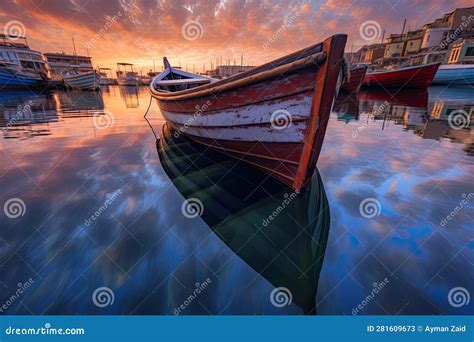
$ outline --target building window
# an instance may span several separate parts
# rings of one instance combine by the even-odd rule
[[[468,57],[474,56],[474,46],[472,47],[468,47],[466,51],[465,56]]]

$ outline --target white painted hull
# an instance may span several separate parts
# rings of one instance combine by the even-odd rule
[[[63,78],[63,81],[66,86],[73,89],[86,90],[98,90],[100,83],[100,76],[95,70],[90,72],[80,74],[68,76]]]

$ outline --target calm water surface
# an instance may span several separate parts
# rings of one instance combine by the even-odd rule
[[[318,167],[322,183],[302,200],[293,202],[272,229],[264,231],[260,242],[248,245],[242,236],[253,236],[252,226],[261,226],[263,218],[288,197],[289,191],[267,181],[265,192],[249,191],[243,202],[237,197],[220,198],[226,188],[248,191],[251,185],[243,178],[262,177],[240,165],[222,181],[217,169],[206,169],[210,164],[204,160],[183,178],[171,175],[186,160],[185,141],[168,141],[166,146],[157,147],[155,136],[143,116],[149,104],[148,89],[115,87],[104,88],[102,93],[63,91],[40,94],[26,92],[0,93],[0,158],[1,206],[14,197],[25,203],[24,215],[13,219],[0,211],[0,304],[7,303],[6,314],[174,314],[182,304],[181,314],[302,314],[306,305],[317,305],[317,314],[350,314],[364,301],[360,314],[472,314],[472,303],[457,309],[448,303],[448,292],[455,287],[463,287],[474,295],[473,248],[474,140],[472,126],[454,130],[448,123],[449,114],[459,109],[472,115],[474,108],[474,90],[465,88],[431,88],[426,92],[399,93],[394,98],[383,92],[365,92],[338,100],[330,121]],[[310,208],[317,208],[327,198],[330,210],[330,224],[324,224],[325,229],[291,235],[287,228],[302,226],[313,223]],[[204,200],[204,216],[189,219],[182,215],[182,205],[188,190]],[[281,307],[273,305],[270,298],[279,281],[293,292],[292,304]],[[96,306],[92,299],[95,289],[106,286],[113,291],[114,302],[105,307]],[[320,257],[310,253],[301,260],[291,254],[302,246],[324,254],[324,262],[319,275]],[[377,207],[373,218],[361,216],[360,203],[369,198]],[[155,124],[165,123],[153,102],[148,119]],[[33,284],[14,300],[9,300],[31,277]],[[372,298],[366,298],[381,281],[386,285]],[[188,299],[202,283],[206,285],[194,299]],[[288,248],[279,241],[302,241]],[[219,158],[216,166],[233,162]],[[456,214],[444,221],[457,206]],[[258,264],[270,255],[269,263]],[[189,190],[195,183],[203,187]]]

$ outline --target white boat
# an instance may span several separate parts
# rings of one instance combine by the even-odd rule
[[[98,90],[100,85],[100,75],[97,71],[93,70],[88,72],[75,74],[75,75],[64,76],[63,79],[64,84],[69,88],[73,89],[86,90]]]
[[[435,84],[463,85],[474,85],[474,64],[450,64],[448,65],[441,65],[438,70],[434,78],[432,83]]]
[[[98,69],[100,77],[99,84],[102,85],[112,85],[117,84],[117,80],[112,77],[110,68],[100,68]],[[109,75],[110,73],[110,77]]]
[[[62,53],[44,53],[50,69],[51,78],[56,81],[62,81],[66,87],[83,90],[98,90],[100,77],[99,73],[95,71],[92,65],[91,57],[74,54],[71,55]]]
[[[139,81],[137,75],[133,70],[133,64],[129,63],[117,63],[117,80],[119,85],[130,86],[135,86],[139,85]]]
[[[28,45],[25,37],[17,37],[1,34],[0,35],[0,89],[15,88],[26,88],[38,86],[48,79],[46,64],[43,59],[43,55],[39,52],[30,49]]]

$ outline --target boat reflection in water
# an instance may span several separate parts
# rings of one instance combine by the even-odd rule
[[[136,86],[123,86],[119,88],[121,98],[125,101],[126,108],[138,108],[139,106],[138,90]]]
[[[402,126],[404,130],[413,132],[424,139],[436,139],[447,138],[454,142],[465,144],[464,149],[469,155],[474,155],[474,141],[471,129],[474,122],[472,118],[474,114],[474,89],[465,87],[431,87],[426,90],[419,90],[415,92],[409,89],[393,92],[385,90],[362,90],[358,94],[345,97],[339,97],[335,103],[333,114],[337,114],[338,120],[347,121],[358,120],[359,113],[368,114],[366,121],[375,120],[383,120],[382,129],[393,123]]]
[[[326,247],[330,222],[328,203],[323,185],[318,172],[313,175],[310,188],[305,193],[298,193],[251,166],[194,142],[165,125],[161,139],[157,141],[158,152],[163,168],[181,194],[187,199],[183,210],[192,214],[197,212],[215,234],[242,259],[276,288],[270,298],[272,304],[291,300],[307,314],[315,314],[317,285]]]
[[[37,136],[51,135],[52,127],[50,123],[59,121],[67,118],[78,118],[91,117],[99,115],[106,115],[103,98],[99,92],[86,92],[85,91],[57,91],[41,93],[25,92],[2,92],[0,95],[0,128],[5,139],[25,139]]]

